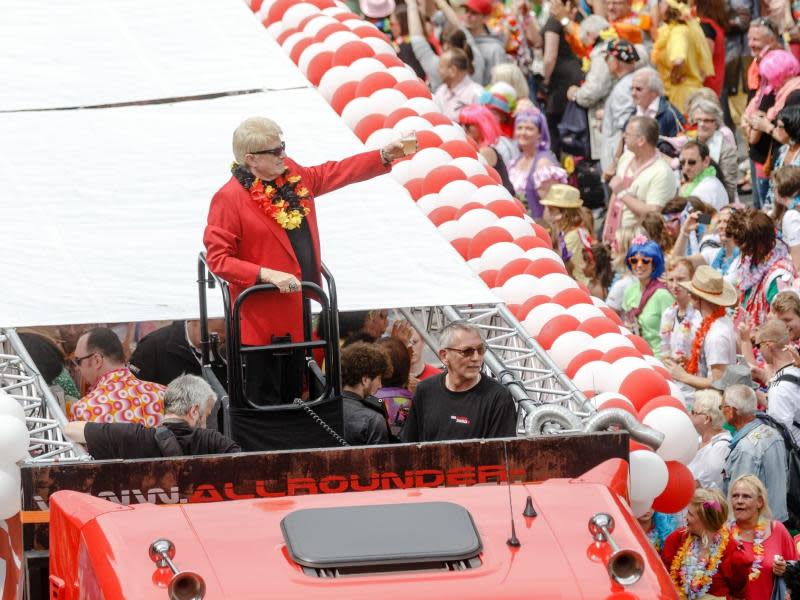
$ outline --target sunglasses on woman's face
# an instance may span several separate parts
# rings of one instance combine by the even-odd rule
[[[629,260],[629,264],[632,266],[636,266],[641,265],[648,266],[652,264],[653,259],[646,257],[631,257]]]

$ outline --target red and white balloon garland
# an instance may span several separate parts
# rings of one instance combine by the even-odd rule
[[[697,452],[698,436],[685,409],[682,393],[643,339],[624,328],[615,312],[568,275],[560,256],[552,250],[548,234],[526,215],[523,205],[501,186],[499,174],[484,162],[461,128],[439,112],[426,85],[398,58],[389,40],[373,25],[362,20],[338,0],[251,0],[250,6],[274,38],[367,148],[378,148],[412,130],[416,131],[420,149],[413,157],[396,163],[391,173],[467,263],[506,304],[553,359],[589,398],[597,409],[622,408],[665,435],[665,441],[657,451],[631,441],[631,505],[637,516],[651,508],[663,512],[677,512],[687,505],[695,488],[693,478],[686,466]]]

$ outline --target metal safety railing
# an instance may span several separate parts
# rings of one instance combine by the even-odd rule
[[[58,400],[52,392],[39,372],[21,340],[14,329],[0,329],[0,388],[20,403],[24,410],[30,437],[29,451],[31,456],[26,462],[48,462],[58,460],[74,460],[88,457],[86,451],[79,445],[67,440],[63,434],[63,427],[67,424],[67,419]]]

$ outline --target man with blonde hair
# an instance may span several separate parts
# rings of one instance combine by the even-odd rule
[[[725,420],[720,407],[723,394],[713,389],[695,391],[695,398],[691,413],[691,419],[694,426],[701,438],[701,445],[693,460],[687,466],[692,473],[699,487],[708,488],[722,488],[722,473],[725,463],[730,451],[731,434],[723,428]]]
[[[794,365],[792,354],[786,348],[790,340],[788,329],[784,322],[773,318],[764,323],[757,331],[755,335],[755,346],[760,349],[762,356],[774,374],[770,379],[767,397],[767,413],[777,421],[783,424],[791,434],[796,444],[800,442],[800,368]]]
[[[791,341],[796,347],[800,341],[800,295],[794,291],[789,290],[778,293],[773,300],[771,307],[772,315],[787,326]]]
[[[722,404],[722,411],[726,421],[737,431],[730,442],[731,452],[726,460],[723,472],[723,491],[727,496],[731,483],[743,475],[752,474],[759,478],[765,485],[769,493],[769,506],[774,517],[781,522],[788,520],[787,495],[787,456],[783,438],[777,430],[757,418],[757,400],[754,390],[744,385],[732,385],[725,392]]]

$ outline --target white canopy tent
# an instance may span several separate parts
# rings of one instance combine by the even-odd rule
[[[271,116],[283,127],[290,156],[302,164],[314,164],[360,152],[364,147],[295,68],[243,4],[196,0],[177,0],[165,5],[155,0],[120,0],[114,3],[86,0],[53,7],[58,16],[25,2],[13,2],[0,27],[0,56],[9,48],[32,65],[34,72],[0,58],[5,87],[0,92],[0,267],[0,326],[15,326],[173,319],[197,316],[196,267],[210,197],[229,177],[231,132],[242,119],[254,115]],[[400,185],[387,176],[329,194],[318,199],[323,259],[336,277],[341,309],[497,302],[496,298],[419,211]],[[255,89],[270,91],[162,104],[82,110],[24,111],[45,107],[88,105]],[[54,55],[81,66],[75,78],[46,73]],[[102,59],[88,36],[115,48]],[[45,29],[59,30],[58,43],[43,44]],[[145,74],[140,84],[131,80],[131,71]],[[222,314],[216,293],[211,313]],[[25,12],[32,21],[49,19],[47,27],[19,16]],[[53,75],[51,86],[33,80]]]

